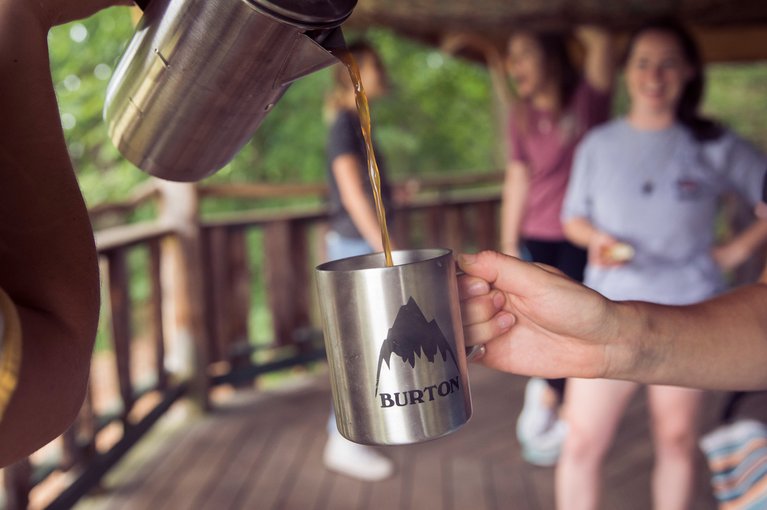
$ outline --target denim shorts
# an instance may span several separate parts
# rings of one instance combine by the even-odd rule
[[[372,249],[364,239],[360,238],[355,238],[345,237],[330,229],[327,233],[325,239],[328,260],[334,260],[373,253]]]

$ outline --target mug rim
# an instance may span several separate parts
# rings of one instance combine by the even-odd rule
[[[396,254],[415,254],[416,258],[400,264],[396,264],[390,267],[384,266],[384,256],[383,252],[378,252],[364,255],[360,255],[329,261],[316,266],[315,271],[320,272],[336,273],[349,272],[372,271],[390,271],[416,264],[435,260],[452,254],[454,250],[446,248],[421,248],[417,249],[412,249],[396,250],[392,251],[393,259]],[[375,265],[371,264],[375,261]]]

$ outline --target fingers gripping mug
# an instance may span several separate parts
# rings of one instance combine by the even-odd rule
[[[446,249],[401,250],[393,253],[394,267],[386,267],[382,253],[328,262],[317,267],[316,274],[337,424],[342,435],[357,443],[387,445],[415,443],[436,438],[457,430],[469,420],[472,412],[455,268],[452,252]]]

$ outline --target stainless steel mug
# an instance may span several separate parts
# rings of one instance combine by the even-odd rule
[[[208,176],[228,163],[253,134],[267,114],[294,80],[339,61],[327,51],[344,46],[339,26],[351,13],[358,0],[150,0],[133,37],[123,55],[108,86],[104,111],[110,138],[121,153],[134,164],[155,176],[174,181],[196,181]]]
[[[382,253],[337,260],[317,266],[316,273],[337,424],[342,435],[356,443],[386,445],[415,443],[440,437],[458,429],[468,421],[472,412],[454,259],[450,250],[442,249],[393,251],[394,267],[386,267]]]

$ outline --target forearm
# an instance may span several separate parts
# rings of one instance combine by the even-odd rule
[[[739,259],[739,263],[745,262],[750,257],[756,253],[767,241],[767,220],[757,220],[750,225],[735,237],[731,242],[738,247]]]
[[[565,235],[570,242],[583,248],[588,248],[593,236],[598,233],[597,229],[592,225],[590,221],[585,218],[579,217],[568,219],[563,225]]]
[[[527,169],[522,163],[514,161],[509,164],[506,173],[503,190],[500,233],[501,245],[501,252],[512,253],[518,252],[521,233],[521,227],[529,190],[529,178]]]
[[[98,319],[99,288],[96,254],[88,216],[72,169],[60,124],[49,68],[46,40],[48,27],[37,12],[23,2],[0,0],[0,73],[4,78],[0,85],[0,111],[4,111],[4,122],[0,124],[0,167],[3,171],[0,193],[0,285],[9,295],[18,309],[23,335],[22,363],[18,386],[0,426],[0,465],[15,459],[60,434],[71,421],[81,404],[88,375],[88,365]]]
[[[665,384],[714,389],[750,390],[767,388],[767,371],[764,367],[767,362],[767,284],[754,284],[699,304],[680,307],[673,307],[642,303],[621,303],[616,305],[617,323],[621,324],[619,338],[615,348],[607,377],[656,384]]]
[[[585,47],[584,73],[587,81],[593,88],[601,92],[609,92],[612,88],[614,80],[615,70],[615,56],[613,52],[612,39],[611,35],[604,29],[593,27],[581,27],[578,32],[578,36],[580,40]]]

